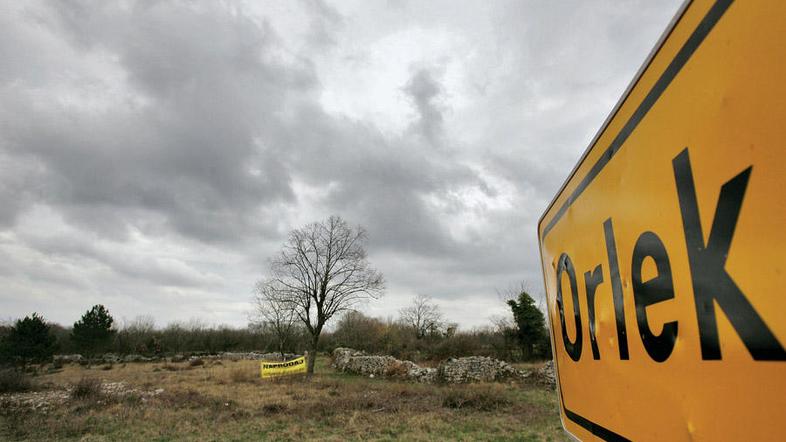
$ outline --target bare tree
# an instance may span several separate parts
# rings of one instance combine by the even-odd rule
[[[510,284],[509,286],[503,289],[496,289],[497,296],[503,303],[508,304],[510,300],[517,301],[521,292],[525,292],[529,294],[535,293],[535,290],[530,282],[525,280],[518,281],[520,282]],[[542,313],[546,314],[545,300],[544,295],[541,293],[533,296],[533,298],[536,302],[536,306]]]
[[[290,302],[280,296],[282,295],[281,285],[274,281],[259,281],[255,287],[254,298],[255,309],[252,320],[266,330],[272,333],[277,342],[277,348],[283,359],[285,355],[285,351],[291,343],[293,336],[296,331],[297,316]]]
[[[147,334],[151,333],[155,331],[155,318],[151,315],[138,315],[129,321],[124,320],[124,325],[122,329],[127,330],[131,332],[142,334]]]
[[[340,217],[332,216],[324,221],[310,224],[291,232],[281,251],[270,261],[271,277],[265,282],[266,290],[270,290],[281,303],[291,310],[304,325],[311,337],[311,351],[312,357],[308,358],[308,373],[312,375],[320,336],[325,323],[338,313],[350,310],[363,300],[380,298],[384,290],[384,277],[368,263],[364,244],[367,238],[365,230],[360,227],[354,228]]]
[[[115,340],[115,345],[123,351],[142,353],[156,353],[160,352],[160,342],[156,336],[155,318],[150,315],[139,315],[131,320],[123,320],[124,324],[122,328],[118,330]]]
[[[501,340],[495,345],[497,353],[505,360],[513,360],[514,351],[518,349],[517,332],[518,331],[517,326],[514,322],[511,314],[506,316],[496,315],[490,318],[493,325],[494,334]]]
[[[531,285],[529,281],[521,280],[510,284],[506,287],[501,289],[497,288],[496,291],[497,296],[502,302],[506,303],[511,300],[517,300],[520,293],[525,292],[529,293],[531,290]]]
[[[413,328],[418,340],[430,334],[436,333],[442,325],[442,315],[437,305],[433,302],[431,297],[425,295],[419,294],[413,300],[411,305],[400,310],[400,317],[401,321]]]

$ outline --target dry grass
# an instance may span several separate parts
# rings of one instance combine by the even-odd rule
[[[93,400],[101,398],[103,395],[101,387],[102,383],[100,379],[92,376],[85,376],[75,383],[71,392],[71,398],[79,400]]]
[[[499,411],[513,406],[511,399],[499,391],[499,386],[495,385],[484,385],[482,387],[470,390],[458,389],[447,390],[443,396],[442,405],[447,408],[458,409],[464,409],[484,411]]]
[[[13,368],[6,369],[0,369],[0,393],[8,393],[28,391],[32,389],[32,382],[29,376],[21,371]]]
[[[0,439],[181,440],[395,440],[563,440],[555,392],[535,387],[493,384],[450,386],[421,385],[399,381],[366,378],[333,373],[320,358],[316,377],[258,379],[258,364],[252,361],[218,364],[207,360],[203,366],[191,367],[188,362],[175,364],[131,364],[108,371],[68,364],[61,372],[41,376],[55,388],[76,384],[87,376],[109,382],[123,382],[141,390],[165,389],[163,393],[146,399],[134,397],[119,401],[105,401],[102,406],[83,407],[74,402],[50,414],[22,411],[0,415]]]
[[[249,370],[248,367],[233,367],[229,369],[229,377],[232,382],[237,383],[257,383],[259,379],[259,375],[256,369],[252,370]]]

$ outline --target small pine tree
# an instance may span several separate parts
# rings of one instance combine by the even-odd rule
[[[81,319],[74,324],[71,336],[73,341],[80,350],[87,354],[96,354],[101,352],[108,348],[116,331],[111,328],[114,320],[107,309],[102,305],[95,305],[83,315]]]
[[[526,360],[530,359],[536,356],[543,357],[547,357],[543,343],[548,341],[544,315],[537,307],[532,297],[525,291],[521,291],[517,300],[510,300],[507,302],[512,311],[517,328],[516,337],[519,343],[522,353],[522,358]]]
[[[3,352],[6,358],[16,362],[27,363],[34,363],[43,362],[51,358],[56,348],[56,338],[52,332],[49,324],[45,322],[44,318],[36,313],[33,314],[17,321],[3,340]]]

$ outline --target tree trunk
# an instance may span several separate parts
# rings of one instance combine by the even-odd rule
[[[314,374],[315,364],[317,353],[319,338],[319,334],[317,334],[312,337],[311,349],[310,347],[307,363],[307,373],[309,376]]]

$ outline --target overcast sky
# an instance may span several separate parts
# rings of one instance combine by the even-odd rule
[[[290,230],[335,214],[367,228],[369,259],[387,277],[386,295],[360,309],[373,316],[392,316],[416,294],[431,295],[449,318],[467,329],[506,311],[495,291],[526,280],[537,297],[543,295],[535,224],[677,10],[681,1],[296,1],[0,1],[0,319],[14,318],[36,311],[56,322],[70,324],[95,303],[105,304],[119,321],[152,314],[158,325],[197,318],[212,324],[246,325],[253,283],[265,275],[267,258],[279,248]]]

